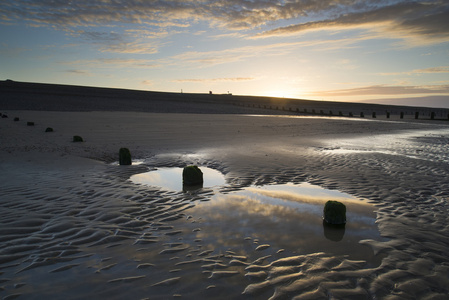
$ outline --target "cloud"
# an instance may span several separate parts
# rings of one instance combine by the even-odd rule
[[[164,64],[171,65],[193,67],[206,67],[229,63],[239,62],[252,57],[263,57],[284,56],[304,47],[315,47],[314,51],[330,51],[338,49],[347,49],[351,48],[354,41],[353,39],[335,39],[333,40],[317,40],[294,42],[285,42],[262,45],[247,46],[232,48],[227,48],[223,50],[211,51],[188,51],[168,58],[163,61]],[[357,66],[351,66],[354,68]],[[346,67],[351,67],[347,65]]]
[[[369,38],[389,38],[404,41],[407,46],[415,46],[446,42],[449,42],[449,2],[441,0],[424,1],[386,0],[322,0],[318,1],[306,0],[269,0],[259,1],[237,0],[196,0],[184,1],[174,0],[158,1],[136,0],[119,0],[113,1],[95,0],[59,1],[51,0],[16,0],[14,1],[2,1],[0,5],[0,20],[9,24],[16,22],[24,22],[31,26],[50,26],[56,29],[91,28],[97,26],[120,27],[126,24],[134,24],[146,29],[150,27],[153,31],[129,32],[127,34],[138,34],[142,39],[137,45],[129,44],[126,39],[116,33],[104,33],[97,31],[87,31],[82,34],[84,38],[105,43],[109,42],[111,47],[103,47],[102,51],[125,53],[154,53],[160,45],[151,45],[144,41],[149,38],[163,38],[172,32],[176,32],[175,28],[186,28],[203,21],[211,27],[231,29],[231,33],[243,30],[251,30],[255,38],[291,35],[320,30],[330,31],[352,29],[363,29],[370,33]],[[278,23],[290,23],[290,25],[274,28]],[[164,29],[159,32],[153,28]]]
[[[334,31],[345,29],[365,29],[372,34],[371,38],[388,38],[405,40],[408,45],[416,46],[444,42],[449,42],[449,8],[449,4],[442,1],[437,1],[426,3],[406,1],[392,5],[384,6],[373,9],[343,14],[335,18],[295,24],[268,30],[256,35],[257,38],[300,34],[311,31],[323,30]]]
[[[27,51],[30,51],[30,49],[22,48],[24,47],[13,47],[6,43],[1,43],[0,46],[0,55],[4,56],[5,57],[16,57],[20,54]]]
[[[231,82],[250,81],[255,80],[255,78],[251,77],[235,77],[231,78],[220,78],[200,79],[178,79],[173,81],[176,82],[193,82],[197,83],[197,82],[201,83],[206,82]]]
[[[449,94],[449,85],[442,85],[420,86],[399,86],[377,85],[372,86],[362,87],[357,88],[345,89],[327,91],[315,92],[310,94],[316,96],[329,97],[352,96],[384,95],[417,95],[422,94],[427,95],[434,94],[445,95]]]
[[[140,83],[143,85],[148,86],[152,86],[153,85],[153,81],[151,80],[145,80]]]
[[[101,52],[124,53],[152,54],[157,53],[161,43],[158,41],[147,42],[147,38],[137,36],[136,32],[142,33],[142,31],[132,31],[122,34],[115,32],[94,31],[90,30],[89,31],[83,30],[70,30],[70,35],[74,37],[79,37],[88,42],[96,45]]]
[[[64,71],[64,72],[75,75],[85,75],[89,76],[91,75],[90,72],[85,70],[71,69],[72,70],[68,70]]]
[[[134,59],[112,58],[100,58],[98,59],[66,61],[61,61],[57,63],[64,65],[74,65],[79,66],[81,65],[86,67],[95,68],[153,68],[157,68],[162,66],[154,60],[140,59]]]
[[[400,75],[412,75],[429,74],[448,73],[449,73],[449,66],[443,66],[439,67],[433,67],[422,69],[416,69],[411,71],[405,72],[398,72],[384,73],[380,73],[380,75],[384,75],[388,76],[395,75],[393,76]]]
[[[256,1],[234,0],[196,0],[184,1],[174,0],[158,1],[136,0],[131,1],[127,0],[108,1],[100,0],[55,1],[51,0],[16,0],[14,1],[2,1],[0,8],[0,20],[10,21],[17,20],[24,20],[30,23],[64,26],[79,26],[120,23],[137,24],[146,24],[151,26],[168,27],[186,27],[199,21],[206,21],[215,26],[237,29],[255,28],[272,24],[280,20],[300,19],[305,17],[342,16],[336,19],[345,24],[352,23],[361,23],[365,17],[369,22],[375,19],[398,18],[398,12],[410,16],[414,15],[407,9],[414,9],[427,10],[428,20],[420,22],[420,18],[407,18],[403,26],[418,27],[424,26],[438,28],[439,23],[432,16],[443,8],[448,8],[444,1],[433,1],[423,4],[408,1],[376,0],[322,0],[318,1],[304,0],[270,0]],[[405,7],[398,10],[395,6]],[[305,22],[305,27],[312,25]],[[424,16],[421,14],[416,17]]]

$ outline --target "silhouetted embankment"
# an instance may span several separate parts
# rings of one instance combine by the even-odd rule
[[[449,109],[357,103],[349,102],[318,101],[312,100],[253,96],[240,96],[224,94],[204,94],[157,92],[121,89],[63,85],[8,81],[0,81],[0,110],[33,110],[56,111],[127,111],[163,113],[206,113],[237,114],[274,114],[311,115],[391,119],[422,119],[449,120]]]

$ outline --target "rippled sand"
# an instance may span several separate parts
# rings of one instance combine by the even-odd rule
[[[449,292],[449,227],[447,220],[449,209],[449,131],[446,123],[428,123],[276,118],[242,116],[117,113],[58,113],[14,111],[9,114],[37,123],[33,128],[7,118],[0,120],[1,145],[0,168],[0,296],[7,299],[18,297],[33,299],[50,298],[165,299],[175,297],[191,299],[303,299],[307,298],[362,299],[411,299],[415,298],[446,299]],[[368,254],[358,255],[357,249],[334,248],[313,243],[308,247],[282,247],[269,232],[251,230],[241,236],[228,237],[233,226],[225,226],[227,221],[202,212],[201,207],[213,204],[216,197],[236,197],[248,186],[289,182],[298,184],[304,182],[340,191],[373,203],[379,234],[376,238],[360,238],[359,247]],[[219,189],[207,189],[191,194],[134,184],[129,177],[159,167],[183,166],[192,163],[213,168],[225,173],[227,185]],[[131,166],[116,166],[118,148],[126,146],[144,163]],[[71,143],[74,134],[84,136],[85,143]],[[43,133],[47,126],[54,127],[55,133]],[[302,240],[300,233],[292,239]]]

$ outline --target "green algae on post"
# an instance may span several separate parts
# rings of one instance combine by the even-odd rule
[[[334,201],[331,200],[327,201],[324,207],[323,214],[324,212],[324,219],[328,224],[337,225],[345,224],[346,222],[346,206],[342,203],[338,201]]]
[[[119,153],[119,164],[122,165],[131,165],[132,163],[131,154],[129,149],[127,148],[120,148]]]
[[[188,166],[184,167],[182,176],[183,178],[183,185],[198,185],[203,184],[203,174],[201,170],[195,165],[190,165],[192,166]]]

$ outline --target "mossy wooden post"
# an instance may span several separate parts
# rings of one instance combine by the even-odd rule
[[[390,118],[390,112],[386,112],[386,118]]]
[[[403,119],[404,117],[404,112],[400,112],[400,119]]]
[[[131,165],[132,163],[131,154],[128,148],[120,148],[119,153],[119,164],[122,165]]]
[[[434,120],[435,118],[435,112],[431,112],[431,120]]]
[[[338,201],[334,201],[330,200],[326,202],[326,203],[323,210],[324,215],[324,219],[328,224],[335,225],[341,225],[346,223],[346,206],[342,203]]]
[[[419,112],[415,112],[415,119],[418,119],[419,117]]]
[[[191,186],[194,185],[199,185],[203,184],[203,174],[201,170],[195,165],[190,165],[192,166],[188,166],[184,167],[182,177],[183,175],[183,185]]]
[[[372,118],[376,118],[376,112],[372,112]]]
[[[364,113],[362,111],[360,114],[361,119],[362,118],[364,118]]]

